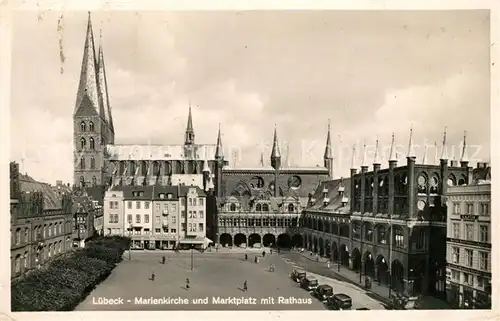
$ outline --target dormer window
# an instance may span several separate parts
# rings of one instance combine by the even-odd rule
[[[268,212],[269,210],[269,205],[267,204],[263,204],[262,207],[262,211],[264,212]]]
[[[230,211],[235,212],[236,210],[236,204],[235,203],[231,203],[230,206]]]
[[[172,193],[168,193],[167,196],[168,199],[172,199],[173,196]]]
[[[326,188],[323,189],[323,194],[327,194],[328,193],[328,189]]]
[[[289,203],[288,208],[288,212],[293,212],[295,211],[295,207],[293,203]]]
[[[338,195],[341,196],[343,195],[345,188],[344,186],[340,185],[338,188]]]
[[[323,202],[324,206],[327,206],[330,201],[330,199],[326,197],[323,199]]]
[[[342,206],[346,207],[344,206],[346,206],[348,202],[348,198],[346,197],[342,197]]]
[[[261,204],[257,204],[256,207],[256,211],[258,212],[262,211],[262,205]]]
[[[164,193],[160,193],[159,196],[160,199],[164,199],[165,198],[165,194]]]

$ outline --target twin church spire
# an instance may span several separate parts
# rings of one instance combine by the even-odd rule
[[[114,133],[114,128],[108,92],[103,50],[102,47],[102,35],[100,39],[98,54],[96,55],[95,45],[91,17],[89,12],[88,21],[80,77],[74,114],[83,113],[87,114],[89,110],[93,111],[98,115],[107,123],[111,132]]]

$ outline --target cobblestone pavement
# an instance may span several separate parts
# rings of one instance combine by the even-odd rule
[[[275,253],[267,255],[263,258],[261,254],[249,253],[248,261],[244,261],[244,253],[233,254],[208,252],[204,253],[194,252],[193,259],[193,270],[191,270],[191,255],[190,251],[178,253],[159,251],[132,251],[132,260],[128,260],[128,253],[124,254],[125,260],[118,265],[110,276],[102,283],[77,307],[76,311],[135,310],[324,310],[323,304],[306,291],[302,289],[289,278],[289,274],[294,268],[294,263]],[[371,309],[383,309],[382,305],[355,287],[347,283],[317,275],[320,284],[331,284],[337,292],[344,292],[353,298],[353,309],[364,307]],[[134,301],[152,297],[178,299],[175,303],[161,302],[154,304],[139,304]],[[254,302],[248,300],[237,305],[235,301],[226,304],[216,302],[217,298],[253,298]],[[124,303],[114,305],[110,304],[98,305],[99,298],[107,299],[122,298]],[[246,279],[248,286],[248,292],[243,292],[243,283]],[[275,272],[268,272],[270,263],[276,266]],[[208,301],[195,304],[192,299],[204,299]],[[168,259],[165,265],[160,263],[163,254]],[[185,279],[190,278],[190,288],[186,289]],[[153,271],[156,275],[155,281],[149,280]],[[253,261],[256,254],[260,260],[258,264]],[[298,301],[284,301],[291,297]],[[274,299],[274,304],[267,300]]]

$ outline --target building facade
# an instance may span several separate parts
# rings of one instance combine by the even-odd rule
[[[492,280],[491,267],[491,181],[483,181],[463,186],[457,186],[449,188],[447,197],[448,209],[447,240],[447,252],[446,256],[447,262],[447,299],[454,307],[470,309],[491,309],[491,284]]]
[[[197,186],[168,186],[154,185],[152,186],[115,186],[105,194],[104,204],[104,226],[105,234],[123,235],[131,237],[133,246],[138,249],[174,249],[195,247],[203,250],[212,241],[206,237],[207,214],[206,207],[206,194]]]
[[[325,255],[360,274],[360,278],[368,276],[410,297],[425,293],[441,298],[445,298],[446,241],[446,222],[447,212],[445,196],[449,187],[467,184],[472,180],[472,171],[463,155],[460,165],[455,161],[449,162],[444,144],[439,165],[417,164],[416,159],[412,152],[411,142],[405,166],[398,166],[395,156],[394,137],[388,168],[383,168],[375,155],[372,172],[367,165],[363,163],[359,174],[353,164],[348,187],[337,182],[325,183],[316,192],[312,205],[305,210],[303,231],[306,247],[321,254]],[[340,201],[340,193],[349,192],[339,208],[335,209]]]
[[[56,194],[50,185],[38,182],[26,175],[20,175],[18,163],[10,163],[11,203],[10,212],[11,222],[11,277],[15,278],[33,269],[39,268],[48,263],[52,259],[67,252],[72,250],[72,196],[68,193]]]

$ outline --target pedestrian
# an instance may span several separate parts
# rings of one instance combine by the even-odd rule
[[[162,258],[162,264],[165,264],[166,259],[164,255]]]
[[[262,254],[263,257],[265,257],[265,251],[263,251]]]
[[[248,290],[247,283],[246,279],[244,282],[243,289],[246,293]]]
[[[327,264],[328,269],[330,269],[330,261],[328,261]]]
[[[245,260],[249,259],[248,258],[248,256],[245,252]]]
[[[156,273],[152,272],[151,279],[153,282],[155,279],[155,274]]]
[[[186,280],[186,289],[189,289],[190,287],[190,281],[188,277]]]
[[[272,254],[272,249],[270,249],[270,254]]]

